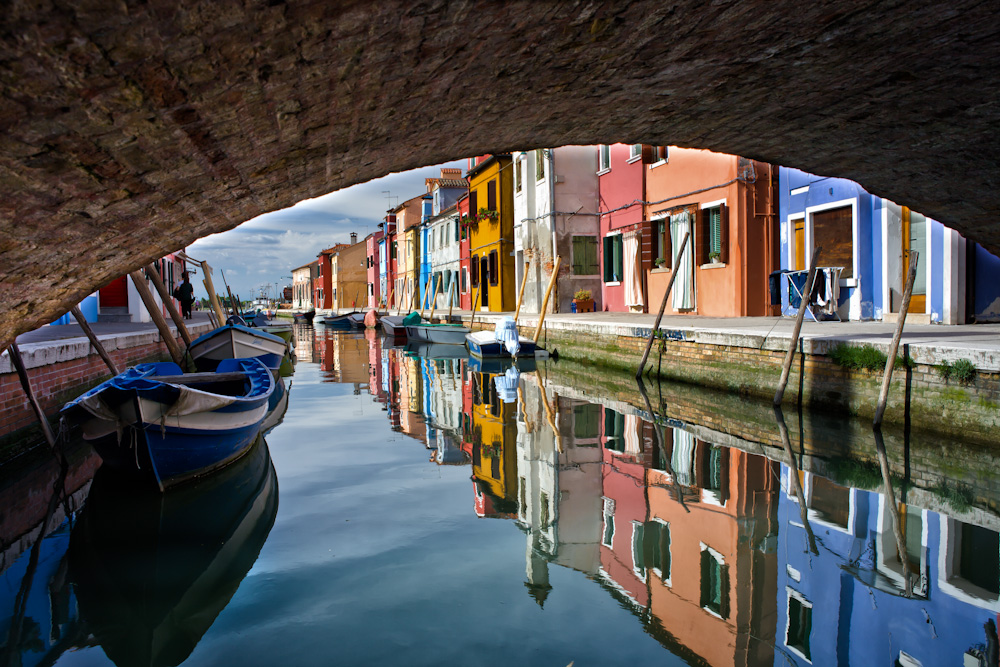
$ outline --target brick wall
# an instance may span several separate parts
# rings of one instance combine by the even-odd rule
[[[27,369],[33,390],[43,409],[52,420],[64,403],[74,398],[87,389],[110,377],[111,373],[99,355],[95,352],[88,355]],[[43,437],[16,372],[0,374],[0,463],[22,451],[26,447],[41,442]],[[169,352],[158,336],[135,336],[136,345],[130,347],[127,342],[119,342],[117,348],[107,351],[120,370],[143,362],[169,360]],[[185,342],[178,337],[178,344],[184,349]]]

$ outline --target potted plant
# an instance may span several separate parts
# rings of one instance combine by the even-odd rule
[[[662,257],[659,257],[654,260],[654,264],[656,268],[660,269],[664,267],[666,263],[666,259]]]
[[[576,307],[576,312],[594,312],[594,301],[590,290],[580,289],[575,292],[573,302]]]
[[[721,263],[720,254],[717,250],[709,253],[709,258],[711,263],[716,264]]]

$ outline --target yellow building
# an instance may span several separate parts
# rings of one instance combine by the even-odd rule
[[[394,300],[405,309],[419,309],[419,272],[420,264],[419,227],[421,220],[421,206],[424,195],[419,195],[404,202],[388,213],[396,215],[396,262],[395,292],[398,296]]]
[[[514,310],[516,294],[513,254],[513,183],[510,154],[499,154],[471,158],[467,176],[469,180],[470,242],[470,268],[473,297],[480,309],[497,312]]]
[[[481,484],[481,488],[490,495],[498,511],[516,511],[517,494],[517,426],[516,422],[517,402],[505,403],[496,390],[493,374],[472,372],[472,443],[473,477]]]

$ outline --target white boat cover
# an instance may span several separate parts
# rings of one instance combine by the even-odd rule
[[[517,401],[517,390],[519,383],[520,372],[516,366],[512,366],[502,375],[497,375],[494,379],[494,383],[498,394],[504,403],[512,403]]]
[[[159,415],[143,415],[147,419],[160,419],[170,416],[181,416],[213,411],[229,405],[236,401],[235,397],[216,394],[187,387],[183,385],[173,385],[179,389],[180,393],[176,400]],[[117,421],[121,419],[117,413],[106,405],[99,393],[80,400],[80,405],[97,418],[109,421]]]
[[[520,349],[520,339],[516,324],[513,318],[509,316],[504,316],[497,324],[495,328],[495,336],[497,341],[501,342],[512,357],[516,357]]]

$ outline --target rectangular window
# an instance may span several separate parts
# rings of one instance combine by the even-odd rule
[[[604,171],[610,169],[610,146],[606,145],[599,145],[599,171]]]
[[[487,183],[487,209],[490,211],[497,211],[497,183],[495,178]]]
[[[728,615],[728,598],[729,592],[728,569],[720,554],[706,547],[701,550],[701,591],[700,606],[725,619]]]
[[[544,149],[538,149],[535,151],[536,169],[536,180],[539,181],[545,179],[545,153]]]
[[[602,544],[610,549],[613,545],[613,540],[615,529],[614,522],[615,502],[613,499],[604,497],[604,506],[603,516],[604,522],[604,529],[602,535]]]
[[[471,281],[472,287],[476,288],[479,286],[480,278],[480,263],[478,255],[473,255],[471,259]]]
[[[601,414],[601,405],[585,403],[574,406],[574,434],[576,439],[590,439],[599,437],[599,422]]]
[[[723,204],[715,206],[699,210],[697,214],[697,246],[698,254],[697,261],[699,265],[715,262],[728,263],[728,214],[727,207]]]
[[[668,218],[663,218],[652,221],[653,235],[653,255],[654,267],[659,268],[670,268],[673,260],[671,255]],[[656,263],[657,259],[662,259],[662,262]]]
[[[789,591],[788,604],[788,624],[786,633],[785,644],[806,659],[811,660],[810,642],[812,605],[801,597]]]
[[[604,422],[605,448],[614,451],[621,453],[625,451],[625,416],[622,414],[610,408],[604,407]]]
[[[813,247],[822,247],[822,264],[826,266],[843,267],[841,278],[853,278],[853,215],[851,206],[845,206],[812,214]]]
[[[498,267],[498,253],[496,249],[489,252],[488,260],[489,282],[492,287],[498,285],[499,272]]]
[[[574,275],[595,275],[599,272],[598,267],[597,236],[574,236],[572,249],[573,269]]]
[[[479,208],[478,207],[478,190],[470,190],[469,197],[469,209],[470,215],[474,216],[478,215]]]
[[[621,234],[615,234],[604,237],[604,282],[619,282],[623,274],[623,243]]]
[[[516,166],[514,175],[515,179],[515,191],[519,193],[522,189],[523,173],[523,159],[516,159]]]
[[[811,479],[810,497],[808,502],[809,508],[817,514],[819,519],[837,526],[845,530],[849,529],[850,521],[850,498],[851,490],[815,474]]]
[[[669,582],[671,574],[670,531],[669,525],[658,520],[644,522],[642,533],[642,562],[644,567],[653,569],[654,573],[664,582]]]
[[[458,221],[454,221],[456,222],[450,223],[454,229],[454,242],[459,244],[460,240],[460,225]]]
[[[638,158],[642,156],[642,144],[637,144],[635,145],[630,145],[630,149],[629,160],[633,159]]]
[[[463,267],[461,274],[461,291],[464,293],[468,291],[468,280],[469,282],[468,268]]]

